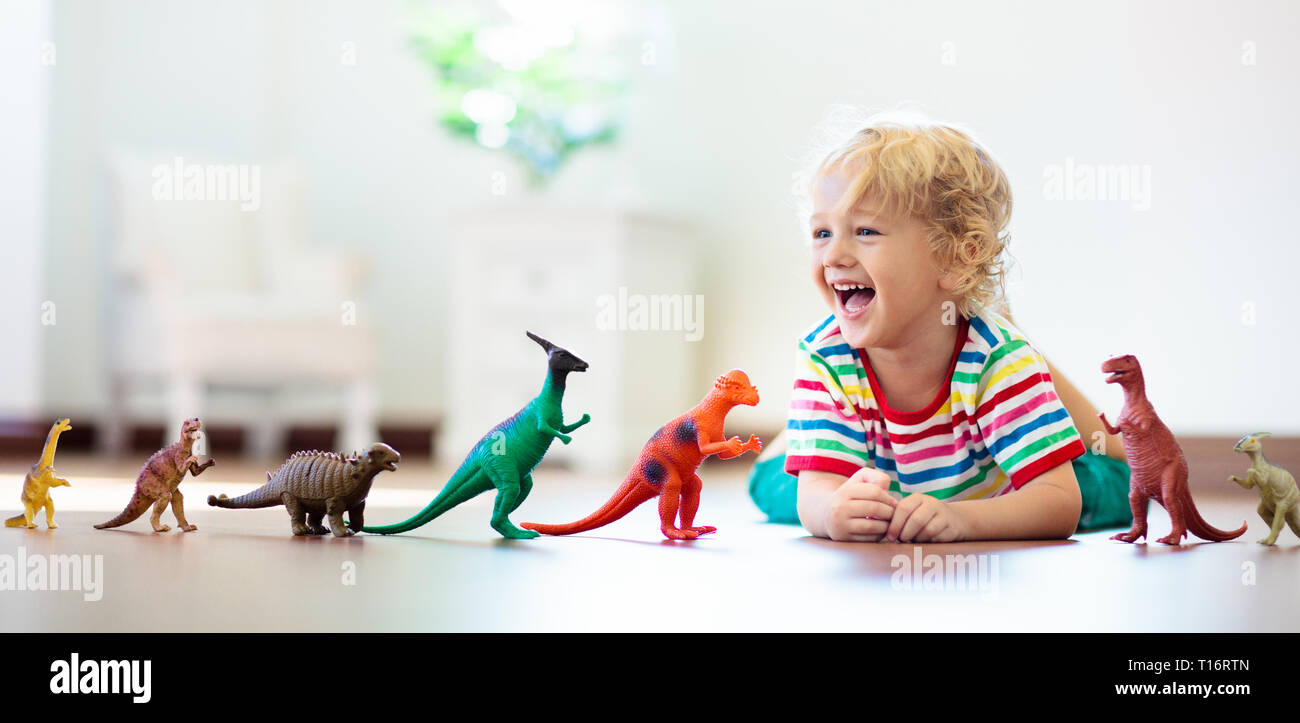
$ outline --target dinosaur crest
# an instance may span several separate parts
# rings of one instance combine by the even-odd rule
[[[714,388],[722,393],[725,398],[744,404],[752,406],[759,402],[758,391],[751,383],[746,373],[740,370],[732,370],[720,376],[715,380]]]
[[[562,372],[582,372],[587,370],[588,364],[565,349],[557,346],[545,339],[530,332],[526,331],[526,335],[544,349],[548,355],[548,363],[551,369]]]
[[[1259,450],[1261,447],[1259,440],[1263,438],[1270,437],[1272,433],[1264,432],[1259,432],[1244,435],[1235,445],[1233,449],[1237,452],[1250,452]]]

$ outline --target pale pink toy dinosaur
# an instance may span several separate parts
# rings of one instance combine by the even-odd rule
[[[197,476],[216,462],[210,458],[200,465],[197,457],[192,454],[193,442],[200,437],[201,423],[199,419],[193,418],[182,423],[180,440],[156,452],[148,459],[139,472],[134,493],[126,508],[112,520],[95,526],[96,530],[121,526],[133,521],[142,515],[152,505],[153,511],[150,521],[155,532],[164,532],[172,529],[159,518],[170,504],[181,531],[186,532],[198,530],[196,526],[189,524],[184,515],[184,498],[178,487],[187,472]]]

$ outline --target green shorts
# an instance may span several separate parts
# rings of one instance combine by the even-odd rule
[[[1128,500],[1130,471],[1127,463],[1105,456],[1089,452],[1073,460],[1072,464],[1080,489],[1082,500],[1082,509],[1077,532],[1130,526],[1132,522],[1132,511]],[[751,471],[748,483],[750,497],[771,522],[799,524],[796,505],[797,489],[797,478],[784,471],[785,455],[777,455],[756,463]]]

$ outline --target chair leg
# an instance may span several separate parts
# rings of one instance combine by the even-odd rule
[[[362,451],[378,440],[378,432],[376,418],[376,393],[373,384],[367,379],[355,379],[348,383],[343,392],[342,410],[344,415],[340,423],[338,438],[336,444],[341,452]]]
[[[168,380],[167,393],[167,424],[163,437],[163,446],[177,441],[182,422],[187,419],[202,416],[202,407],[204,384],[196,377],[185,375],[174,375]],[[207,454],[207,446],[206,435],[202,435],[194,444],[193,454],[200,456]]]
[[[120,456],[126,451],[127,441],[127,418],[125,410],[126,394],[126,379],[113,372],[109,378],[107,404],[102,427],[98,436],[100,452],[109,456]]]
[[[279,414],[280,405],[277,390],[271,389],[266,396],[266,404],[261,405],[261,410],[246,428],[245,435],[245,448],[251,456],[257,459],[272,459],[283,456],[286,440],[285,426]]]

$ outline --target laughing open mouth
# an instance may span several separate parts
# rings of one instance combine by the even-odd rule
[[[865,284],[850,282],[848,283],[832,283],[831,286],[842,309],[851,314],[856,313],[864,309],[874,300],[876,294],[875,289]]]

